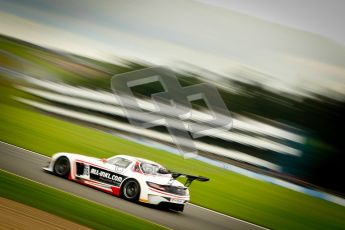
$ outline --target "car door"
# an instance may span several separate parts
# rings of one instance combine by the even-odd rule
[[[107,184],[113,186],[120,187],[121,183],[126,179],[124,172],[129,165],[130,165],[131,161],[128,160],[120,157],[114,157],[116,158],[111,158],[110,160],[98,162],[100,163],[96,165],[89,165],[89,179],[93,181]]]

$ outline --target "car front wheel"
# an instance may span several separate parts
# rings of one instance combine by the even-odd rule
[[[66,157],[59,157],[56,161],[54,165],[54,173],[59,176],[62,177],[67,177],[70,171],[70,163],[68,158]]]

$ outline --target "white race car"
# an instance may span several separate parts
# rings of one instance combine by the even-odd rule
[[[103,191],[123,198],[132,201],[137,201],[157,205],[161,205],[170,209],[182,212],[185,204],[190,200],[188,187],[194,180],[203,181],[207,181],[210,179],[199,176],[193,176],[181,173],[172,173],[159,164],[145,159],[124,155],[117,155],[107,159],[100,159],[77,154],[67,153],[58,153],[52,156],[49,166],[42,169],[57,175],[98,189]],[[184,184],[176,180],[179,176],[186,177],[186,183]]]

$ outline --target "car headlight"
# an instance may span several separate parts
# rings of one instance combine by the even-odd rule
[[[166,191],[166,187],[152,182],[146,182],[148,186],[162,191]]]

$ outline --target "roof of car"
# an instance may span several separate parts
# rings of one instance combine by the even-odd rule
[[[152,161],[142,158],[132,156],[126,155],[117,155],[113,157],[120,157],[130,160],[134,161],[138,161],[148,163],[159,165],[161,165],[157,163],[153,161]]]

